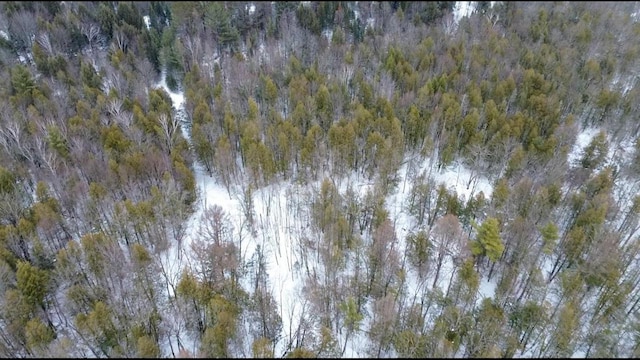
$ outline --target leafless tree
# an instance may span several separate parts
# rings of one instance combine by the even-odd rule
[[[3,123],[0,127],[0,143],[9,154],[14,153],[27,159],[30,163],[34,163],[35,158],[33,153],[27,144],[27,140],[20,124],[13,119],[3,117]]]
[[[398,312],[393,294],[388,294],[385,296],[376,300],[373,305],[373,311],[369,333],[369,337],[373,346],[370,350],[370,356],[379,357],[390,348],[391,342],[394,336],[394,330],[396,326]]]
[[[395,279],[395,271],[399,269],[399,261],[400,257],[396,248],[397,240],[394,227],[390,220],[387,219],[375,229],[372,235],[373,240],[369,250],[368,272],[369,288],[370,293],[375,297],[379,297],[387,294]]]
[[[118,28],[114,30],[112,46],[121,51],[126,52],[128,48],[129,42],[128,36],[126,34],[123,30]]]
[[[182,43],[184,47],[185,51],[185,57],[188,64],[198,64],[201,69],[202,69],[204,55],[204,51],[201,40],[200,36],[187,36],[182,37]]]
[[[144,58],[145,59],[139,59],[136,63],[136,69],[137,77],[140,81],[138,83],[136,87],[138,89],[138,96],[142,97],[143,94],[146,95],[149,89],[153,88],[156,85],[158,77],[152,63],[148,59]]]
[[[388,101],[392,101],[394,95],[396,91],[396,83],[388,72],[384,72],[380,77],[380,80],[376,84],[376,93],[387,99]]]
[[[198,238],[193,240],[192,249],[195,257],[199,264],[199,273],[206,282],[217,288],[224,286],[226,281],[231,277],[235,276],[239,265],[238,253],[237,248],[232,240],[232,235],[233,227],[228,216],[221,207],[217,205],[209,206],[203,213],[198,231]]]
[[[14,39],[18,41],[22,49],[31,50],[37,29],[37,17],[28,11],[24,10],[20,10],[9,19],[9,30],[11,39]]]
[[[457,257],[464,248],[463,246],[467,240],[466,234],[462,230],[461,224],[456,216],[452,214],[447,214],[436,221],[432,232],[436,255],[436,262],[434,280],[432,287],[435,288],[438,282],[440,273],[446,256],[452,261]]]
[[[54,50],[51,43],[50,38],[48,33],[42,32],[36,37],[36,41],[48,54],[49,56],[54,55]]]
[[[40,159],[41,159],[53,176],[57,176],[57,170],[59,165],[57,159],[58,161],[58,157],[55,152],[48,148],[47,141],[42,134],[37,134],[34,138],[35,148],[36,146],[36,151]]]
[[[85,36],[88,42],[89,50],[91,53],[93,50],[94,42],[98,41],[99,39],[100,31],[99,27],[95,24],[91,23],[92,24],[83,24],[80,29],[83,36],[84,35]]]
[[[166,146],[166,151],[171,152],[175,144],[177,137],[176,138],[177,132],[180,126],[179,122],[172,116],[163,113],[158,116],[158,122],[161,134],[164,139],[164,143]]]

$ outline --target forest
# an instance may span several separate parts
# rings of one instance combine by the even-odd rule
[[[286,358],[453,357],[640,357],[640,42],[640,2],[263,1],[99,1],[4,1],[0,3],[0,357]]]

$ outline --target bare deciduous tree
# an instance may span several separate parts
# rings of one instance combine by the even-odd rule
[[[28,11],[24,10],[20,10],[9,19],[9,30],[11,39],[17,42],[19,47],[23,50],[31,50],[37,29],[37,17]]]
[[[99,39],[100,31],[99,27],[95,24],[91,23],[92,24],[83,24],[80,29],[83,36],[84,35],[85,36],[88,42],[89,50],[91,53],[93,50],[94,42],[98,41]]]
[[[232,239],[233,226],[228,216],[219,205],[214,205],[209,207],[203,212],[198,233],[198,238],[193,240],[192,246],[193,253],[197,262],[197,271],[204,281],[220,291],[227,286],[230,280],[232,287],[237,279],[237,273],[239,265],[238,250]]]
[[[371,321],[371,325],[369,331],[369,337],[373,346],[370,350],[370,356],[379,357],[390,348],[391,342],[394,336],[396,325],[398,312],[396,308],[396,303],[393,294],[388,294],[385,296],[376,300],[373,305],[373,313]]]
[[[114,30],[112,46],[121,51],[126,52],[128,48],[129,42],[128,36],[126,34],[122,29],[116,29]]]
[[[449,256],[452,262],[464,249],[463,245],[467,240],[466,235],[462,230],[461,224],[456,216],[452,214],[448,214],[443,217],[439,218],[436,222],[432,232],[436,255],[436,262],[434,280],[432,287],[436,287],[438,282],[441,270],[446,256]]]
[[[49,36],[49,34],[44,32],[39,34],[36,38],[36,42],[46,51],[49,56],[54,55],[54,50],[51,43]]]
[[[175,144],[177,137],[176,138],[177,132],[180,126],[178,121],[172,116],[163,113],[158,116],[158,122],[159,126],[160,134],[163,137],[164,143],[166,146],[166,151],[171,152]]]

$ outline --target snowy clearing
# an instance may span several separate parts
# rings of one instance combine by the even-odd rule
[[[301,199],[320,187],[321,181],[312,182],[305,187],[289,182],[278,183],[256,190],[252,196],[254,207],[257,231],[257,237],[252,236],[243,224],[244,216],[241,200],[242,189],[233,186],[230,195],[227,189],[206,173],[200,164],[195,164],[195,178],[200,196],[195,212],[188,221],[186,234],[180,247],[172,246],[163,257],[163,264],[174,287],[178,282],[180,275],[190,259],[190,244],[197,234],[199,220],[204,210],[213,205],[220,205],[233,221],[234,233],[244,238],[241,251],[243,260],[251,259],[258,245],[262,248],[268,270],[272,293],[279,306],[279,311],[283,324],[282,339],[276,346],[276,354],[283,354],[299,323],[305,299],[302,292],[304,281],[298,266],[302,261],[297,250],[297,241],[305,231],[306,226],[300,218],[299,209],[303,208]],[[459,198],[466,199],[482,191],[486,197],[491,196],[492,186],[489,180],[480,176],[472,178],[472,174],[464,165],[457,163],[439,172],[429,168],[434,164],[427,158],[415,166],[414,171],[429,173],[436,184],[443,183],[451,191],[455,191]],[[407,160],[398,171],[399,185],[387,198],[385,204],[396,230],[396,235],[403,249],[405,236],[416,228],[414,222],[404,209],[410,189],[406,184],[409,168]],[[358,190],[360,197],[372,189],[373,183],[365,177],[353,173],[342,179],[334,179],[338,185],[338,190],[342,195],[348,186]],[[362,331],[352,335],[347,344],[344,356],[351,357],[367,356],[366,334]],[[407,280],[408,299],[422,293],[425,287],[431,285],[434,279],[418,281],[415,274],[410,271]],[[177,115],[184,111],[184,94],[170,91],[167,87],[164,76],[157,87],[164,89],[170,95]],[[437,286],[445,293],[452,278],[453,264],[449,261],[444,261]],[[488,282],[483,279],[479,298],[492,297],[495,291],[495,280]],[[183,120],[183,134],[189,139],[189,132]],[[362,330],[367,329],[368,315],[360,326]],[[167,296],[174,296],[173,289],[169,288]],[[344,344],[342,339],[338,339],[342,348]]]

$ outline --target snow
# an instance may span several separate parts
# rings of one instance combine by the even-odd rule
[[[243,192],[239,185],[232,185],[230,192],[205,172],[201,165],[195,163],[194,168],[196,182],[200,196],[195,211],[186,223],[186,234],[180,246],[173,246],[162,256],[161,265],[167,277],[167,295],[172,297],[181,273],[188,266],[191,252],[190,244],[197,232],[200,218],[207,207],[214,205],[221,206],[228,215],[233,225],[235,239],[242,238],[241,255],[244,262],[252,258],[258,245],[262,248],[267,268],[271,293],[278,304],[283,327],[280,340],[276,343],[275,354],[284,354],[289,340],[293,337],[303,314],[306,300],[303,290],[304,279],[298,267],[302,262],[298,241],[303,234],[313,236],[306,224],[306,199],[321,186],[321,180],[304,186],[290,181],[280,182],[253,191],[254,215],[257,236],[253,236],[246,225],[241,196]],[[491,182],[481,175],[471,179],[472,172],[460,162],[438,171],[434,167],[434,162],[428,159],[409,156],[398,171],[399,184],[384,201],[391,220],[395,226],[400,256],[404,253],[406,234],[417,229],[415,221],[407,212],[405,207],[411,187],[407,179],[410,173],[425,171],[437,184],[444,183],[450,191],[455,191],[458,197],[466,199],[482,191],[487,198],[492,192]],[[358,331],[351,335],[346,346],[344,356],[351,357],[368,356],[368,338],[366,334],[371,320],[372,300],[365,304],[364,318]],[[349,185],[356,190],[360,199],[372,190],[374,182],[354,172],[342,179],[335,179],[338,191],[343,195]],[[408,300],[421,295],[434,282],[427,277],[421,281],[412,270],[407,268],[406,288]],[[176,114],[184,116],[184,93],[168,90],[164,76],[156,86],[164,89],[171,98]],[[451,259],[447,257],[443,264],[437,286],[446,293],[454,268]],[[492,297],[495,292],[496,283],[483,280],[479,290],[480,297]],[[182,331],[181,340],[192,345],[196,343]],[[186,121],[182,121],[183,135],[190,141]],[[344,334],[336,338],[341,349],[344,345]],[[319,264],[310,264],[318,273],[324,271]],[[164,344],[163,353],[170,354],[169,344]],[[170,341],[175,346],[175,335],[171,335]],[[175,329],[184,325],[174,324]]]
[[[21,63],[26,64],[34,64],[33,54],[29,51],[28,51],[23,54],[19,54],[18,57],[18,59]],[[36,73],[36,78],[37,78],[41,75],[40,73]]]
[[[455,24],[459,23],[459,22],[463,17],[467,17],[471,14],[475,7],[474,2],[468,1],[457,1],[453,9],[454,19]]]
[[[465,199],[469,199],[472,196],[474,196],[480,192],[484,193],[485,198],[487,198],[491,195],[493,187],[488,178],[479,177],[474,180],[472,178],[472,172],[463,165],[459,163],[456,163],[443,171],[434,175],[434,179],[437,184],[443,183],[451,190],[455,191],[460,198],[461,194]],[[468,180],[472,181],[471,186],[467,186]]]
[[[167,283],[167,297],[170,298],[175,295],[175,289],[185,266],[189,259],[190,244],[192,239],[192,235],[197,231],[197,222],[206,206],[206,201],[209,197],[224,198],[220,196],[221,191],[214,183],[203,179],[202,169],[196,166],[195,178],[201,192],[204,193],[203,200],[197,207],[196,211],[188,221],[186,225],[187,230],[181,246],[174,244],[166,251],[160,259],[160,266],[165,275]],[[181,331],[180,341],[172,332],[167,343],[163,344],[162,351],[164,356],[170,356],[171,349],[178,349],[178,342],[184,344],[186,348],[194,354],[196,353],[196,341],[188,336],[184,331]],[[176,114],[184,114],[184,94],[171,92],[166,84],[165,74],[163,71],[161,81],[155,87],[163,89],[170,95],[173,107],[176,111]],[[170,316],[171,322],[171,330],[179,331],[185,324],[175,323],[180,320],[181,316],[177,315],[175,316]],[[189,133],[185,128],[184,122],[181,122],[183,134],[190,142]]]
[[[248,10],[249,14],[251,14],[251,15],[255,13],[255,6],[252,2],[252,4],[248,5],[245,6],[245,9]]]
[[[476,302],[476,306],[479,306],[484,298],[492,298],[495,296],[495,292],[497,285],[497,277],[494,276],[492,280],[488,280],[482,279],[480,283],[478,291],[479,295]]]
[[[322,35],[326,38],[326,40],[330,42],[332,38],[333,32],[334,31],[330,29],[326,29],[322,31]]]
[[[185,97],[183,92],[172,92],[168,87],[166,83],[166,75],[163,70],[161,77],[161,81],[156,85],[156,88],[161,88],[165,90],[169,95],[171,99],[173,108],[176,110],[176,115],[175,115],[180,122],[181,126],[182,134],[190,143],[190,132],[188,128],[188,119],[186,119],[185,111],[184,109]]]
[[[242,237],[250,239],[241,245],[241,254],[245,261],[252,258],[257,245],[261,246],[267,265],[272,294],[279,304],[283,325],[283,335],[285,342],[280,342],[276,348],[276,354],[284,353],[286,340],[292,335],[290,329],[296,329],[301,312],[302,284],[300,277],[294,273],[298,259],[294,253],[295,245],[292,240],[298,238],[300,230],[290,220],[295,218],[293,212],[296,207],[291,203],[297,201],[302,196],[291,196],[297,190],[293,184],[287,183],[273,185],[254,191],[253,196],[256,226],[259,230],[257,239],[248,236],[246,227],[242,226],[244,218],[240,196],[230,196],[228,190],[210,177],[200,165],[195,164],[195,178],[200,195],[196,210],[187,223],[186,235],[180,249],[174,246],[168,250],[163,260],[163,266],[169,274],[168,278],[175,284],[190,258],[190,245],[198,229],[197,224],[205,209],[214,205],[221,206],[230,218],[238,238]],[[158,85],[170,95],[176,112],[184,111],[184,94],[171,92],[167,87],[164,78]],[[234,189],[231,194],[242,193],[240,189]],[[173,296],[173,288],[168,290],[168,296]],[[183,129],[183,133],[187,136],[187,129]]]
[[[576,350],[571,357],[572,358],[586,358],[586,352],[583,350]]]
[[[371,17],[369,17],[366,22],[366,29],[373,29],[375,25],[375,18]]]
[[[293,329],[297,328],[293,322],[300,319],[302,298],[302,279],[298,276],[295,265],[300,262],[294,250],[297,246],[292,239],[299,239],[301,231],[300,224],[294,223],[296,203],[300,201],[302,196],[299,192],[299,187],[289,183],[270,185],[254,192],[253,198],[259,235],[267,264],[269,277],[272,287],[272,293],[280,306],[283,325],[284,338],[289,339],[292,335]],[[285,344],[280,342],[281,348],[277,348],[276,353],[283,353]]]
[[[637,74],[629,74],[627,73],[623,75],[617,73],[611,83],[610,90],[615,91],[620,88],[620,94],[624,96],[633,88],[638,78]],[[625,77],[625,80],[621,82],[621,77]]]
[[[172,92],[167,86],[165,77],[166,77],[164,72],[163,71],[162,76],[160,83],[156,86],[159,88],[163,88],[170,96],[172,101],[173,106],[177,111],[185,109],[184,108],[184,93],[182,92]]]
[[[461,19],[469,16],[476,10],[477,6],[477,2],[473,1],[457,1],[454,6],[453,11],[453,19],[449,20],[452,21],[446,25],[449,31],[455,30]],[[493,7],[497,1],[492,1],[489,3],[489,7]]]
[[[147,29],[148,31],[150,28],[150,17],[148,15],[144,15],[146,16],[143,16],[143,19]]]
[[[0,30],[0,36],[6,40],[10,40],[8,33],[2,30]]]
[[[569,164],[573,164],[577,162],[581,158],[583,150],[587,147],[593,138],[600,132],[599,128],[592,127],[588,127],[580,132],[578,135],[575,143],[567,158]]]

